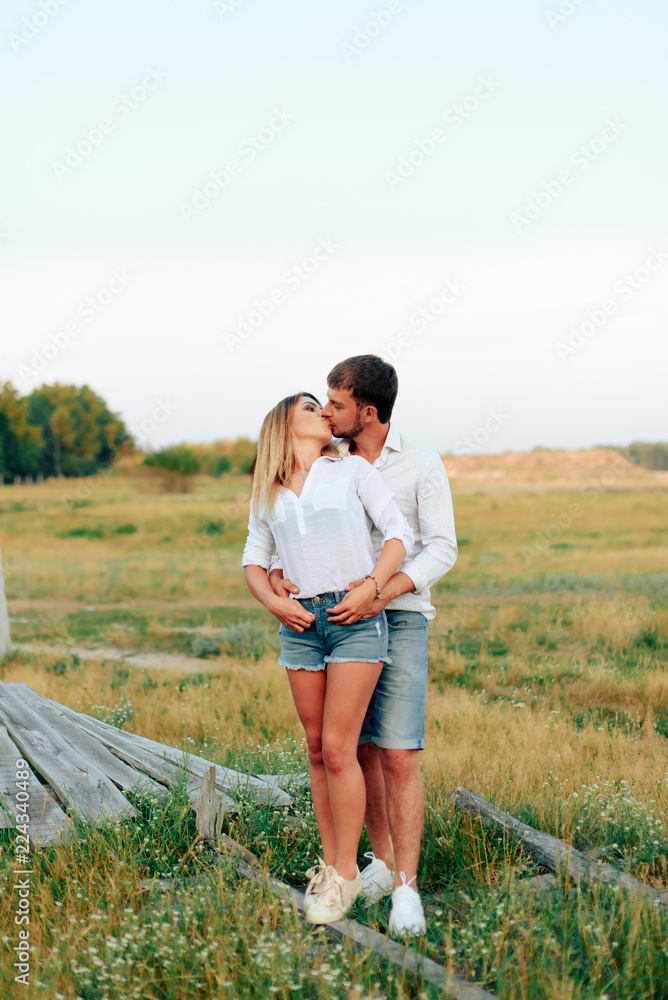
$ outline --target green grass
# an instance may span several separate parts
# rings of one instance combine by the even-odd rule
[[[604,493],[556,538],[543,537],[556,516],[582,497],[578,490],[491,492],[454,493],[461,552],[455,569],[434,589],[438,614],[430,629],[430,684],[426,750],[422,758],[428,810],[419,876],[430,923],[421,951],[506,1000],[664,1000],[668,995],[668,915],[627,893],[583,887],[574,897],[565,883],[539,896],[529,895],[522,881],[541,871],[516,841],[459,813],[449,793],[457,785],[472,788],[521,820],[598,856],[650,885],[668,888],[668,573],[668,498],[662,493]],[[7,489],[2,504],[5,571],[14,640],[45,644],[42,652],[17,651],[0,665],[2,680],[25,681],[41,693],[121,727],[249,773],[304,772],[307,768],[305,745],[281,668],[276,668],[276,621],[249,599],[240,568],[249,493],[247,478],[226,476],[217,481],[201,478],[189,496],[154,496],[130,479],[109,477],[84,504],[69,512],[58,484]],[[433,995],[374,958],[326,943],[264,886],[247,881],[209,846],[194,848],[195,822],[182,787],[163,804],[136,798],[137,819],[97,830],[80,824],[75,841],[36,854],[32,901],[33,984],[22,996],[93,1000],[288,997],[357,999]],[[225,819],[225,831],[253,851],[274,876],[300,886],[319,849],[310,792],[296,787],[290,809],[275,811],[242,797],[240,812]],[[6,961],[0,964],[2,995],[17,996],[10,959],[16,936],[12,892],[12,831],[0,831],[0,936]],[[202,656],[196,673],[141,669],[103,656],[106,646]],[[384,900],[369,911],[358,902],[351,916],[385,933],[389,907]],[[102,648],[99,661],[46,649],[48,645]],[[142,892],[139,881],[155,877],[173,879],[173,893]]]

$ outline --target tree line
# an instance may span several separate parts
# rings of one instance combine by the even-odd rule
[[[56,383],[35,388],[30,394],[21,397],[10,381],[0,384],[0,479],[11,482],[16,476],[55,476],[78,477],[91,475],[112,465],[119,455],[142,455],[121,417],[111,412],[104,400],[87,385],[79,386]],[[247,474],[254,459],[256,446],[250,439],[244,437],[233,440],[223,440],[197,445],[180,444],[149,452],[142,457],[146,466],[182,477],[200,474],[219,476],[226,472]],[[614,449],[636,464],[652,470],[668,470],[668,443],[633,442],[630,446]]]
[[[16,476],[79,477],[92,475],[112,465],[120,455],[143,455],[121,417],[110,411],[105,401],[87,385],[79,386],[56,383],[36,388],[29,394],[22,397],[10,381],[0,383],[0,481],[11,482]],[[246,437],[232,441],[217,441],[207,445],[177,445],[149,452],[142,457],[145,465],[186,476],[201,473],[218,476],[226,472],[247,473],[255,454],[255,444]]]

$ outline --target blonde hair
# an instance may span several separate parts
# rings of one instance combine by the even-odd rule
[[[254,517],[258,519],[261,508],[264,514],[272,514],[280,490],[288,485],[294,471],[295,463],[291,432],[293,412],[299,400],[304,397],[312,399],[320,406],[316,397],[307,392],[301,392],[284,398],[264,418],[259,437],[252,492],[252,510]],[[322,455],[338,456],[339,452],[335,445],[329,444],[322,448]]]

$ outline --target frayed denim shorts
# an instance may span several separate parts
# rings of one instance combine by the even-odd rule
[[[278,664],[292,670],[324,671],[328,663],[357,662],[377,663],[381,661],[388,663],[388,628],[385,610],[371,618],[362,620],[352,624],[339,624],[328,620],[328,611],[346,596],[346,591],[336,591],[300,601],[304,608],[315,615],[315,621],[302,632],[294,632],[281,622],[279,629],[281,651]]]

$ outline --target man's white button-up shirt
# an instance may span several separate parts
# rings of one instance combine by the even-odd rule
[[[396,499],[398,505],[414,532],[415,542],[412,554],[405,559],[400,569],[412,579],[416,590],[401,595],[386,606],[387,611],[399,610],[420,611],[430,620],[435,616],[435,609],[431,602],[430,589],[455,563],[458,551],[455,530],[453,505],[448,478],[441,459],[437,452],[402,436],[391,423],[380,457],[373,463]],[[374,550],[377,554],[382,547],[382,535],[372,526],[371,534]],[[350,442],[340,441],[339,446],[340,451],[347,451]]]

